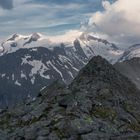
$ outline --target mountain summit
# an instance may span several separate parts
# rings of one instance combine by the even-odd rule
[[[140,91],[136,89],[135,85],[117,71],[115,70],[113,66],[104,59],[98,56],[90,60],[90,62],[80,71],[78,75],[71,84],[67,88],[62,83],[56,82],[40,92],[39,96],[34,100],[28,100],[23,104],[19,105],[12,109],[8,110],[2,110],[0,114],[0,136],[3,140],[10,139],[22,139],[26,140],[31,139],[40,140],[44,139],[49,140],[93,140],[93,138],[97,140],[105,139],[104,140],[136,139],[140,139],[140,113],[139,109],[140,103]]]

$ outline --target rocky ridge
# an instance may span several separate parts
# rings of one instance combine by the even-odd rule
[[[72,83],[68,86],[63,85],[62,83],[56,82],[49,86],[48,88],[41,91],[38,96],[35,100],[28,100],[12,109],[4,110],[0,111],[0,136],[1,140],[68,140],[94,140],[109,140],[140,139],[140,112],[139,108],[140,104],[140,92],[132,82],[127,78],[122,75],[110,64],[104,59],[98,56],[90,60],[90,61],[79,73]]]

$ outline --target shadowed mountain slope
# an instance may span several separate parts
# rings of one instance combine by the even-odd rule
[[[121,62],[116,63],[114,66],[114,67],[124,75],[130,79],[131,81],[132,79],[132,82],[136,84],[137,88],[139,88],[140,90],[140,58],[132,58],[132,59]]]

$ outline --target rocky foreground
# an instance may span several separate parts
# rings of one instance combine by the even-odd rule
[[[140,92],[131,81],[122,75],[114,69],[112,65],[105,60],[98,56],[92,59],[79,73],[79,74],[75,79],[68,87],[58,82],[56,82],[47,88],[47,90],[43,90],[34,101],[25,101],[25,103],[16,106],[15,108],[7,110],[2,110],[0,113],[0,140],[130,140],[136,140],[140,139]]]

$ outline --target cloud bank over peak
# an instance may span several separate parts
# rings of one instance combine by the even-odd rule
[[[140,0],[118,0],[115,2],[111,4],[109,1],[106,0],[102,2],[103,8],[104,6],[104,11],[98,11],[91,16],[88,23],[88,28],[89,28],[100,34],[101,34],[115,41],[120,43],[127,44],[140,43],[140,16],[138,16],[140,12]]]

